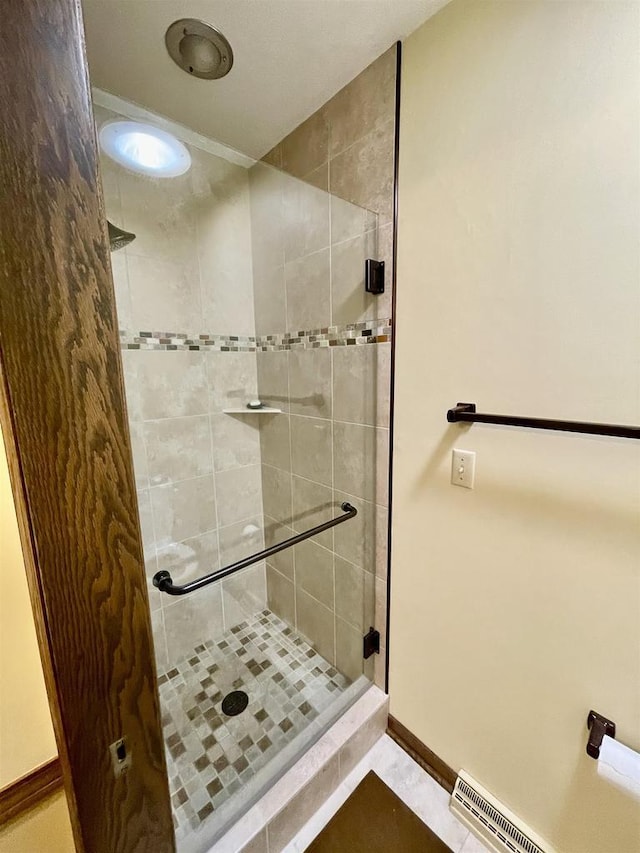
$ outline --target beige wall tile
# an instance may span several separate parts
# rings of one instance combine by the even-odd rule
[[[330,193],[378,213],[381,226],[393,220],[393,198],[395,119],[391,119],[377,129],[369,133],[332,158],[330,162]]]
[[[256,353],[210,352],[204,352],[204,362],[208,385],[210,412],[219,413],[225,408],[245,407],[246,403],[258,396]]]
[[[290,473],[263,463],[262,468],[262,490],[264,514],[286,525],[290,525],[292,518],[292,486]]]
[[[142,421],[142,407],[141,390],[138,378],[137,355],[139,355],[139,351],[131,350],[122,350],[121,354],[128,418],[130,423],[133,423]]]
[[[396,47],[392,46],[336,95],[325,107],[331,126],[331,156],[334,156],[362,137],[365,133],[384,125],[395,112]]]
[[[389,507],[377,506],[375,512],[376,517],[375,530],[375,535],[376,539],[375,544],[376,557],[375,562],[375,570],[376,576],[387,581],[388,573],[388,536],[389,514]]]
[[[218,538],[216,531],[209,532],[180,542],[168,542],[157,549],[158,557],[158,570],[163,571],[169,571],[175,584],[183,584],[214,571],[219,567]],[[163,607],[167,607],[171,600],[166,594],[163,599]]]
[[[289,353],[289,389],[291,404],[291,412],[295,414],[325,418],[330,418],[332,411],[331,360],[331,348],[315,348],[317,349],[294,350]]]
[[[384,426],[389,425],[390,359],[390,344],[376,344],[345,348],[335,348],[333,354],[333,402],[335,419],[348,422]]]
[[[264,545],[263,520],[260,516],[219,528],[220,552],[221,563],[225,566],[240,560],[262,550]]]
[[[169,180],[153,179],[120,170],[119,181],[122,209],[122,222],[125,229],[136,234],[136,239],[126,249],[128,261],[135,256],[153,260],[170,262],[186,270],[197,270],[197,243],[195,205],[189,174]]]
[[[140,413],[143,420],[179,417],[206,413],[208,409],[207,388],[204,365],[205,353],[190,351],[128,351],[133,357],[128,360],[128,381],[137,386],[140,403]]]
[[[215,476],[215,482],[219,525],[226,526],[262,514],[262,486],[261,467],[258,463],[250,466],[217,472]]]
[[[172,542],[182,541],[217,528],[214,482],[212,475],[154,487],[150,492],[155,530],[155,544],[159,549]]]
[[[327,248],[285,264],[284,271],[285,275],[287,318],[287,329],[294,331],[323,328],[331,324],[330,295],[331,284],[330,261],[330,250]]]
[[[157,588],[153,586],[153,577],[158,571],[158,562],[155,547],[151,547],[144,550],[145,568],[145,574],[149,599],[149,604],[151,612],[161,609],[166,599],[166,594],[160,592]]]
[[[269,517],[265,514],[264,521],[265,548],[281,542],[293,536],[294,532],[293,528],[284,525],[277,520]],[[293,548],[288,548],[268,558],[267,563],[290,580],[294,581],[293,552]]]
[[[127,259],[133,328],[137,331],[186,332],[191,333],[201,328],[201,312],[200,293],[197,266],[156,257],[128,254]]]
[[[365,262],[367,258],[376,259],[378,254],[375,233],[371,231],[340,243],[331,246],[331,290],[332,322],[336,325],[358,322],[379,317],[381,308],[378,296],[365,291]]]
[[[360,206],[348,202],[332,194],[330,198],[331,232],[331,243],[335,244],[361,235],[369,230],[373,230],[378,217]]]
[[[387,504],[389,463],[388,452],[388,430],[357,424],[344,423],[336,421],[333,425],[335,488],[343,491],[352,493],[369,501],[383,505]]]
[[[348,622],[362,632],[365,626],[364,613],[364,604],[366,592],[365,579],[366,572],[362,569],[337,556],[334,563],[335,579],[335,610],[338,617]]]
[[[286,176],[284,190],[284,216],[285,228],[284,241],[285,263],[295,260],[328,247],[330,242],[329,215],[329,197],[327,193],[311,186],[300,180]]]
[[[374,684],[382,690],[386,690],[386,649],[384,645],[381,645],[379,654],[373,655],[374,675]],[[381,637],[381,642],[384,641],[384,637]]]
[[[123,171],[113,160],[100,151],[100,171],[104,202],[107,216],[114,224],[121,222],[122,212],[122,205],[120,192],[119,179]],[[105,110],[94,104],[94,112],[97,126],[112,119],[114,115],[109,111]]]
[[[266,568],[264,562],[250,567],[232,576],[221,581],[224,622],[225,631],[264,609],[267,603],[266,580]]]
[[[263,417],[250,414],[212,414],[211,419],[211,426],[213,445],[213,459],[216,472],[260,463],[260,426],[257,419]]]
[[[393,245],[393,223],[388,224],[377,227],[377,246],[376,259],[385,262],[385,293],[377,295],[377,308],[375,316],[379,318],[390,318],[392,313],[393,275],[394,264]]]
[[[350,495],[335,491],[334,498],[337,502],[348,501],[358,509],[358,515],[334,529],[334,545],[335,553],[340,556],[371,573],[375,573],[376,543],[376,510],[375,505]]]
[[[149,481],[146,456],[146,451],[144,443],[144,428],[142,423],[138,422],[134,422],[130,420],[129,427],[136,485],[137,490],[149,487]]]
[[[284,470],[290,470],[291,466],[290,431],[289,415],[284,414],[280,415],[260,415],[260,444],[262,461],[266,464],[278,467]]]
[[[301,532],[331,519],[340,511],[336,506],[331,489],[294,475],[292,479],[293,503],[293,521],[292,526],[296,532]],[[329,549],[333,549],[333,528],[314,537],[320,544]]]
[[[336,667],[353,682],[363,674],[363,632],[337,617],[336,622]]]
[[[200,590],[197,595],[182,597],[169,603],[163,610],[169,665],[173,664],[177,659],[190,653],[200,642],[218,637],[223,631],[222,600],[220,584],[213,584]]]
[[[248,177],[245,170],[227,164],[220,175],[214,177],[206,187],[205,194],[198,199],[196,225],[197,229],[203,324],[208,332],[253,335],[255,330],[253,296],[252,246]]]
[[[149,478],[151,486],[202,476],[212,472],[211,443],[208,416],[193,416],[145,422],[144,427],[144,438],[146,449]]]
[[[306,637],[314,648],[327,660],[333,664],[335,658],[334,631],[334,616],[333,611],[326,607],[317,600],[309,595],[300,588],[296,586],[296,606],[297,630]]]
[[[334,610],[334,586],[333,553],[312,540],[307,540],[294,547],[295,576],[297,587],[303,590],[321,602],[330,609]]]
[[[387,626],[387,581],[376,577],[375,580],[375,612],[374,619],[372,623],[380,633],[382,642],[385,641]]]
[[[116,302],[118,327],[120,329],[132,329],[133,325],[127,263],[126,254],[122,251],[111,253],[110,257]]]
[[[255,327],[257,336],[283,332],[287,329],[286,308],[286,297],[284,271],[284,264],[274,267],[268,267],[255,263],[254,268],[254,297]]]
[[[315,113],[282,141],[282,151],[281,168],[288,173],[300,178],[317,169],[329,161],[329,124],[325,112],[321,109]]]
[[[330,420],[291,415],[291,424],[292,472],[298,475],[328,486],[332,486],[332,424]]]
[[[249,172],[252,251],[254,270],[281,266],[285,263],[284,246],[285,231],[284,208],[284,188],[293,179],[266,165],[258,162]]]
[[[267,579],[267,593],[268,607],[282,619],[291,625],[295,625],[295,594],[293,582],[285,577],[269,565],[267,565],[266,573]]]
[[[142,543],[145,554],[155,554],[155,541],[151,503],[148,489],[137,492],[138,500],[138,510],[140,523]]]
[[[302,178],[305,182],[320,189],[328,192],[329,186],[329,164],[328,162],[309,173]]]
[[[258,396],[267,405],[282,409],[286,413],[289,409],[289,363],[290,353],[286,351],[257,352],[258,388]],[[285,329],[284,325],[281,330]]]
[[[271,149],[268,153],[263,156],[262,161],[279,169],[282,169],[282,144],[279,143]]]
[[[158,675],[165,673],[170,667],[168,658],[166,638],[164,626],[164,617],[161,609],[156,609],[151,611],[151,622],[154,653]]]

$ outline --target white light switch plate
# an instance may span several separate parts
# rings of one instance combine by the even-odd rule
[[[467,451],[459,449],[453,449],[452,454],[451,483],[454,485],[470,489],[474,489],[475,467],[476,453],[472,451]]]

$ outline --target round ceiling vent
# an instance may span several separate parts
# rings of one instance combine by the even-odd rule
[[[217,79],[223,77],[230,71],[233,64],[233,52],[227,39],[213,27],[197,19],[182,19],[172,23],[166,31],[165,42],[169,54],[179,67],[191,75],[204,79]]]

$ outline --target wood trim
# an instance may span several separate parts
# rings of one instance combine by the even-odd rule
[[[3,13],[6,26],[0,28],[0,78],[3,82],[0,127],[0,218],[3,234],[0,262],[0,410],[34,616],[77,853],[173,853],[175,846],[159,711],[147,591],[126,412],[110,261],[79,0],[4,0]],[[133,760],[130,771],[117,779],[112,769],[108,746],[124,735]]]
[[[63,782],[61,766],[57,756],[0,790],[0,826],[2,826],[35,806],[40,802],[62,788]]]
[[[389,715],[387,734],[406,752],[436,781],[449,793],[453,792],[457,773],[423,743],[408,729],[393,716]]]

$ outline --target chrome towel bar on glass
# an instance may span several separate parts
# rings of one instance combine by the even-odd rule
[[[343,523],[357,515],[357,509],[348,502],[340,504],[344,514],[314,527],[223,568],[183,585],[174,585],[169,571],[158,571],[153,578],[153,583],[160,591],[176,596],[187,594],[215,582],[297,544],[326,530]]]
[[[628,425],[607,424],[573,421],[546,419],[527,417],[478,413],[474,403],[459,403],[453,408],[447,411],[447,421],[451,423],[465,422],[470,423],[482,423],[571,432],[627,438],[640,439],[640,427]]]

